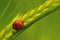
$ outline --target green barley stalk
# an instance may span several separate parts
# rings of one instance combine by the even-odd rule
[[[57,10],[58,10],[58,9],[60,6],[60,1],[58,0],[47,0],[46,2],[38,7],[36,7],[36,8],[32,10],[27,12],[24,16],[19,16],[19,14],[17,15],[9,25],[7,25],[7,27],[3,29],[0,33],[0,39],[3,40],[13,40],[20,34],[28,28],[34,23],[39,20],[40,20],[46,16],[52,13]],[[25,23],[24,24],[23,28],[20,30],[13,30],[12,25],[15,20],[16,20],[19,19],[24,20]],[[14,31],[14,32],[13,33],[13,31]]]

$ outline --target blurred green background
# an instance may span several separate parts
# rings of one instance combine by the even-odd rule
[[[38,21],[32,25],[31,26],[31,27],[26,30],[14,39],[15,40],[60,40],[60,8],[52,14],[45,17],[43,19]],[[46,0],[0,0],[0,31],[7,25],[11,22],[16,15],[19,14],[21,15],[23,12],[25,14],[27,12],[32,9],[33,9],[38,6],[43,4]]]

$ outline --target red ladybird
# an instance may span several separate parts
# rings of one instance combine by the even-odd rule
[[[16,20],[13,24],[13,29],[18,30],[22,28],[24,24],[24,21],[20,20]]]

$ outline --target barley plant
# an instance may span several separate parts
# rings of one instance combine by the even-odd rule
[[[30,27],[31,27],[31,25],[45,17],[51,14],[53,14],[53,12],[57,11],[60,7],[60,0],[0,0],[0,28],[1,26],[0,31],[0,40],[15,40],[15,38],[16,38],[23,32]],[[14,30],[12,26],[14,21],[16,20],[23,20],[24,22],[23,28],[19,30]],[[20,40],[20,39],[19,38],[19,40]]]

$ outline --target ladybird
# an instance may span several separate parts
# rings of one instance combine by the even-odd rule
[[[16,20],[13,24],[13,28],[14,30],[18,30],[22,29],[23,25],[24,25],[24,21],[20,20]]]

